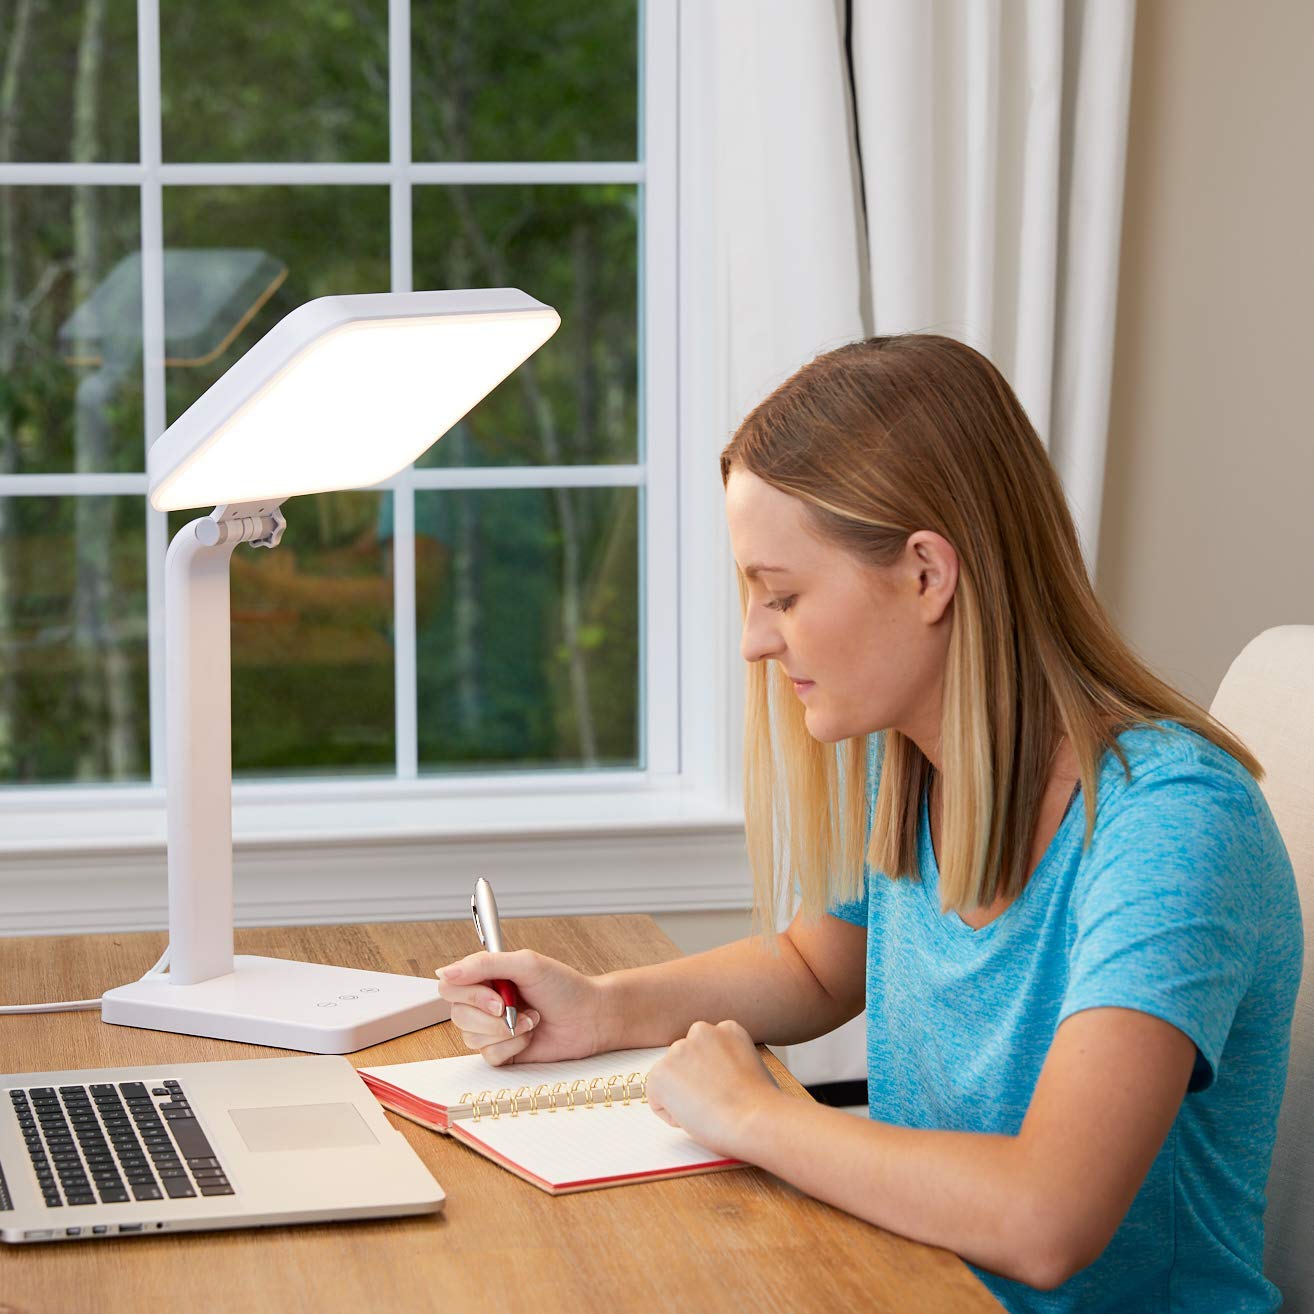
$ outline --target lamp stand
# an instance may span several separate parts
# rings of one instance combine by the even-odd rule
[[[238,543],[276,548],[285,526],[279,500],[223,506],[179,530],[168,550],[165,571],[169,970],[107,991],[102,998],[103,1022],[324,1054],[349,1053],[450,1018],[450,1005],[439,996],[436,980],[234,953],[232,869],[230,557]]]

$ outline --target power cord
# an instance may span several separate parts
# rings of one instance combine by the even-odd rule
[[[36,1013],[66,1011],[77,1011],[99,1009],[103,1003],[99,997],[95,999],[31,1005],[12,1005],[0,1006],[0,1014]],[[144,980],[154,976],[167,975],[166,970],[170,951],[168,946],[157,962],[139,979]]]

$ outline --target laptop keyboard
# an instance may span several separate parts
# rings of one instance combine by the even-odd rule
[[[235,1194],[178,1081],[169,1080],[149,1088],[142,1081],[9,1089],[8,1096],[26,1144],[36,1178],[48,1207],[59,1207]],[[0,1208],[7,1191],[0,1176]]]

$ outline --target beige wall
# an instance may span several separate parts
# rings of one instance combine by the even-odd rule
[[[1206,705],[1235,654],[1260,630],[1283,623],[1314,623],[1314,425],[1310,421],[1314,362],[1314,5],[1311,0],[1140,0],[1137,17],[1108,465],[1097,577],[1100,594],[1130,642],[1160,674]]]

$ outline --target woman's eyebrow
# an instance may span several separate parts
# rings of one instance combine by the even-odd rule
[[[788,573],[787,567],[754,563],[743,568],[744,575],[750,579],[766,573]]]

